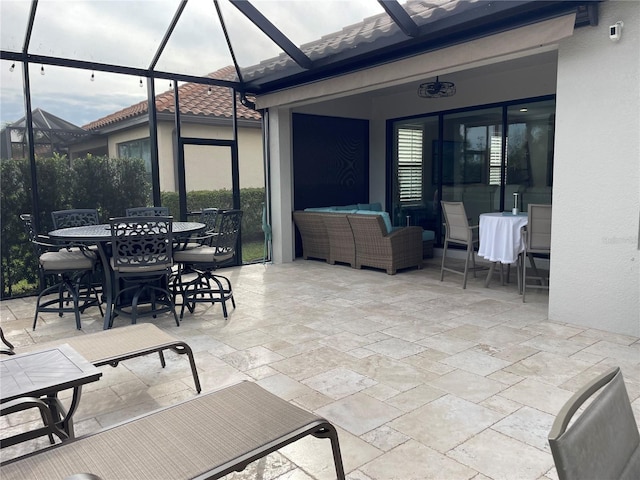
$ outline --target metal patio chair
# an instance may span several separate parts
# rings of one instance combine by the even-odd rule
[[[75,245],[69,244],[64,246],[36,232],[31,214],[21,214],[20,216],[37,259],[40,284],[40,292],[36,301],[36,310],[32,327],[35,331],[39,313],[44,312],[53,312],[61,316],[65,313],[74,313],[77,329],[81,329],[81,323],[80,314],[86,309],[92,306],[97,306],[103,316],[100,298],[96,288],[89,284],[85,285],[85,281],[89,275],[95,272],[97,261],[97,254],[83,245]],[[52,286],[46,287],[46,277],[55,277],[56,281]],[[56,298],[48,300],[43,299],[50,294],[56,294]]]
[[[235,301],[230,280],[226,277],[214,273],[221,265],[233,259],[236,253],[236,247],[240,232],[241,222],[243,214],[242,210],[228,210],[218,213],[217,231],[209,235],[211,243],[204,243],[199,247],[174,252],[174,259],[178,264],[178,271],[173,283],[174,292],[182,295],[183,301],[179,318],[183,317],[185,306],[191,314],[195,309],[195,303],[221,303],[224,317],[228,317],[226,302],[230,300],[235,309]],[[184,278],[191,273],[195,273],[195,278],[190,280]]]
[[[126,209],[125,214],[128,217],[151,216],[169,216],[170,212],[168,207],[163,207],[134,207]]]
[[[152,217],[123,217],[110,219],[112,250],[113,254],[111,263],[114,274],[114,295],[112,315],[109,324],[111,326],[115,317],[119,315],[130,316],[132,325],[136,323],[137,318],[150,315],[155,318],[159,313],[172,312],[178,327],[179,323],[175,310],[173,294],[167,287],[173,263],[172,256],[173,251],[172,238],[172,217],[150,216]],[[151,307],[143,310],[139,308],[143,304],[147,304]]]
[[[100,223],[97,209],[70,209],[68,210],[62,210],[51,212],[54,229],[58,229],[72,227],[90,225],[97,225]]]

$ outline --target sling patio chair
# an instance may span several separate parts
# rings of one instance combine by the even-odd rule
[[[325,419],[283,400],[253,382],[245,381],[138,417],[89,435],[4,462],[1,471],[3,480],[25,479],[35,480],[64,479],[125,479],[150,480],[217,479],[245,469],[252,462],[308,436],[330,440],[334,471],[332,475],[325,471],[321,478],[345,479],[337,429]],[[330,447],[319,443],[318,449]]]
[[[522,279],[521,283],[522,289],[522,301],[525,302],[527,288],[532,289],[549,289],[549,282],[550,278],[548,272],[538,268],[535,262],[535,257],[543,257],[550,260],[551,250],[551,238],[552,206],[547,204],[528,204],[528,223],[523,229],[523,233],[525,248],[522,254],[521,262],[522,268]],[[527,262],[529,262],[533,271],[533,275],[527,274]],[[537,283],[530,283],[527,279],[533,279]]]
[[[600,480],[604,479],[637,480],[640,476],[640,436],[620,367],[614,367],[590,381],[579,390],[567,401],[558,414],[549,434],[548,439],[559,479],[564,480]]]
[[[444,280],[445,271],[463,276],[463,281],[462,288],[466,289],[469,270],[472,270],[475,279],[477,269],[475,261],[476,248],[479,243],[478,233],[479,229],[478,225],[470,225],[466,211],[463,202],[453,202],[441,201],[442,208],[445,222],[445,238],[441,266],[440,282]],[[464,246],[466,250],[464,269],[460,270],[447,266],[445,262],[450,244],[455,244]],[[468,266],[471,260],[472,267]]]

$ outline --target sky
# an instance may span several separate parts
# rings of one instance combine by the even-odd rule
[[[29,53],[140,68],[148,68],[179,4],[179,0],[40,0],[35,18]],[[140,78],[129,76],[50,66],[45,66],[41,76],[41,65],[31,65],[29,76],[32,94],[32,109],[40,108],[79,126],[86,124],[146,99],[146,88],[140,88]],[[190,0],[187,5],[157,65],[157,70],[201,76],[233,64],[212,0]],[[253,4],[298,46],[383,11],[377,0],[252,0]],[[221,0],[220,5],[240,67],[253,65],[279,54],[281,50],[226,0]],[[17,52],[22,50],[30,6],[29,0],[0,0],[0,46],[2,50]],[[10,72],[11,62],[4,60],[0,62],[0,123],[4,125],[24,117],[22,65],[18,64]],[[156,92],[160,93],[171,88],[167,80],[156,80]]]

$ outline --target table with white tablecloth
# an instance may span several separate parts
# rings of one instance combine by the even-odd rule
[[[512,264],[516,262],[520,253],[524,251],[524,240],[522,236],[522,227],[527,225],[529,217],[525,214],[514,215],[510,212],[499,212],[497,213],[485,213],[480,215],[479,220],[479,246],[478,255],[492,262],[491,269],[487,278],[486,286],[488,286],[495,267],[496,263],[507,264]]]

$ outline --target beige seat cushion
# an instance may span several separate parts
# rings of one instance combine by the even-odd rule
[[[197,263],[218,262],[222,262],[230,259],[233,257],[233,253],[215,256],[216,251],[215,247],[202,246],[190,249],[178,251],[175,251],[173,255],[174,261],[182,263]]]
[[[64,249],[56,252],[46,252],[39,257],[39,261],[43,268],[48,271],[61,271],[84,270],[91,270],[96,262],[96,256],[94,252],[76,250],[70,251]]]

